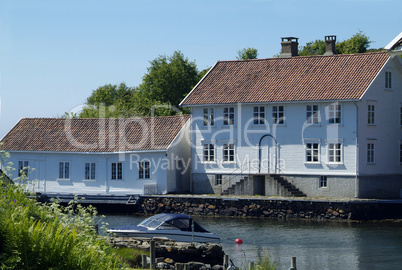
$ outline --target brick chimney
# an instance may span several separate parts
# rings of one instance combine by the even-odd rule
[[[334,55],[336,53],[335,50],[336,36],[334,35],[328,35],[330,36],[325,36],[326,50],[327,51],[323,54],[326,55]]]
[[[289,57],[298,56],[298,38],[294,37],[282,37],[281,40],[282,38],[281,47],[282,45],[280,57]]]

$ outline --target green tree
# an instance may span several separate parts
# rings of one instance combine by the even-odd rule
[[[359,31],[359,32],[355,34],[349,39],[342,42],[336,44],[336,53],[343,54],[363,53],[366,52],[369,46],[372,41],[370,41],[368,36],[367,36],[361,31]]]
[[[299,54],[300,56],[315,55],[322,55],[324,54],[326,49],[326,45],[325,41],[321,40],[316,40],[313,42],[309,42],[304,46],[299,49]]]
[[[238,60],[255,59],[257,59],[258,53],[257,49],[253,48],[244,48],[242,49],[237,51],[237,55],[238,54],[236,58]]]
[[[335,46],[335,50],[337,54],[346,54],[363,53],[367,51],[369,46],[372,41],[370,41],[369,37],[365,35],[362,31],[355,34],[350,38],[346,40],[341,42],[337,42]],[[326,46],[325,41],[321,40],[316,40],[311,42],[307,42],[306,45],[299,48],[299,56],[314,55],[323,55],[326,50]]]
[[[109,84],[99,87],[90,94],[92,95],[87,98],[86,103],[82,111],[79,116],[81,118],[96,118],[101,117],[110,118],[123,116],[124,117],[128,117],[133,115],[134,111],[132,105],[134,103],[133,101],[136,97],[136,90],[125,85],[125,83],[121,83],[118,85],[113,85]]]
[[[140,115],[149,115],[152,113],[155,115],[167,115],[176,114],[177,112],[178,105],[197,83],[200,79],[200,75],[196,66],[195,62],[190,61],[179,51],[175,51],[172,56],[162,55],[151,61],[150,62],[150,67],[147,68],[148,73],[143,76],[142,82],[138,88],[138,95],[135,104],[136,113]]]

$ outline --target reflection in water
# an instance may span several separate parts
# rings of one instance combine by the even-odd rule
[[[360,223],[305,221],[288,221],[264,219],[248,219],[216,218],[193,216],[202,226],[220,236],[223,248],[237,266],[245,265],[247,261],[256,261],[269,253],[271,259],[276,259],[280,269],[289,269],[291,257],[297,257],[297,269],[341,269],[350,270],[385,269],[400,269],[400,264],[402,245],[402,223]],[[110,228],[115,226],[139,223],[144,217],[118,215],[118,216],[109,215],[106,219]],[[244,244],[234,244],[236,238],[242,239]]]

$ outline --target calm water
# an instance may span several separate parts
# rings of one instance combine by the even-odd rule
[[[297,257],[297,270],[308,270],[340,269],[349,270],[392,269],[402,269],[402,223],[390,222],[364,223],[328,222],[308,221],[282,221],[263,219],[248,219],[214,218],[193,216],[193,218],[203,226],[221,237],[221,243],[226,254],[228,254],[235,264],[239,266],[244,265],[246,261],[257,261],[259,257],[268,253],[272,258],[277,260],[280,269],[289,269],[291,257]],[[121,215],[108,215],[104,220],[110,229],[115,226],[139,223],[144,217]],[[235,238],[243,239],[243,244],[239,245],[234,243]]]

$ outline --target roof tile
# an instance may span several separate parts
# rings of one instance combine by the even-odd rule
[[[277,58],[246,60],[219,61],[185,99],[181,105],[186,106],[208,104],[248,103],[271,102],[309,101],[320,100],[359,100],[370,84],[390,57],[385,51],[377,53],[367,53],[344,55],[320,56],[309,56],[285,58]]]
[[[153,150],[164,150],[168,148],[188,120],[190,115],[178,115],[176,116],[136,118],[116,119],[74,119],[52,118],[27,118],[21,119],[7,135],[3,138],[1,149],[8,151],[45,151],[68,152],[111,152],[130,151]]]

